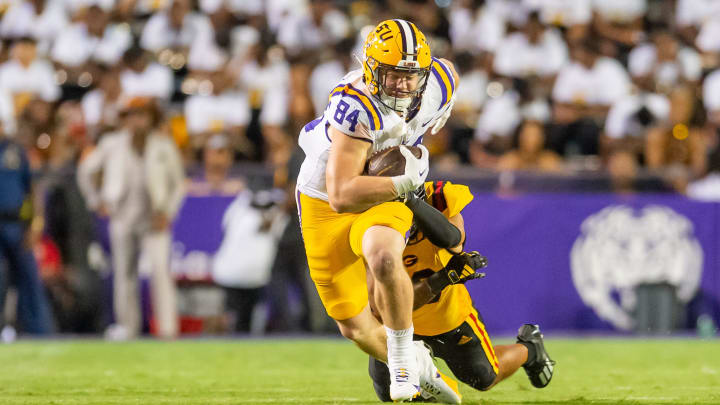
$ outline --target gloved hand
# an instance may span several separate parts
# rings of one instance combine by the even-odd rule
[[[406,146],[402,145],[399,149],[405,158],[405,169],[404,174],[397,176],[391,178],[394,184],[398,196],[403,196],[407,193],[414,190],[423,185],[429,170],[429,152],[423,145],[419,145],[421,152],[421,158],[416,158],[410,150]]]
[[[475,271],[486,267],[488,263],[487,258],[481,255],[476,251],[468,252],[463,252],[453,256],[445,267],[428,278],[427,282],[434,294],[440,293],[443,289],[449,285],[458,284],[463,284],[470,280],[481,278],[485,277],[485,273]]]
[[[431,130],[431,134],[434,135],[438,133],[444,126],[449,117],[450,117],[451,113],[454,103],[454,99],[450,101],[450,102],[442,116],[437,120],[435,124],[432,128]]]

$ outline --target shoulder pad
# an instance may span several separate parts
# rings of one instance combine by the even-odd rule
[[[447,105],[455,94],[456,86],[452,73],[446,65],[437,58],[433,57],[431,65],[431,76],[435,78],[435,82],[439,89],[441,97],[437,110],[439,110]]]
[[[335,87],[330,94],[329,104],[325,114],[329,123],[343,132],[350,134],[354,134],[356,123],[361,123],[371,131],[377,131],[383,129],[383,123],[382,116],[379,109],[371,98],[348,83]]]

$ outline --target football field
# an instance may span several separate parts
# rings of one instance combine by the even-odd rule
[[[141,341],[129,343],[107,343],[95,340],[29,341],[0,346],[0,404],[287,404],[354,404],[377,403],[367,372],[367,357],[350,343],[340,339],[184,340],[174,342]],[[466,386],[460,386],[466,404],[720,404],[720,340],[708,341],[680,339],[657,340],[585,339],[549,339],[546,343],[549,353],[557,362],[556,373],[549,387],[540,391],[531,386],[522,370],[489,392],[477,392]]]

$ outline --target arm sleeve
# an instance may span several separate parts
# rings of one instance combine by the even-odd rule
[[[406,203],[414,215],[414,219],[418,227],[433,245],[445,249],[453,247],[461,243],[462,235],[459,229],[449,222],[447,218],[439,211],[430,205],[425,201],[415,197],[411,192],[410,197]]]

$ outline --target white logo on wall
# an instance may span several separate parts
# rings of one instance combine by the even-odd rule
[[[677,298],[682,302],[688,302],[695,294],[699,286],[702,269],[703,254],[702,249],[693,232],[693,224],[684,216],[665,206],[646,206],[637,215],[630,206],[610,206],[587,218],[581,225],[581,235],[576,239],[571,252],[571,269],[574,284],[585,304],[593,308],[599,317],[610,322],[617,328],[628,330],[635,324],[631,314],[636,304],[635,287],[641,284],[664,282],[676,287]],[[614,294],[619,298],[619,303],[614,298]]]

